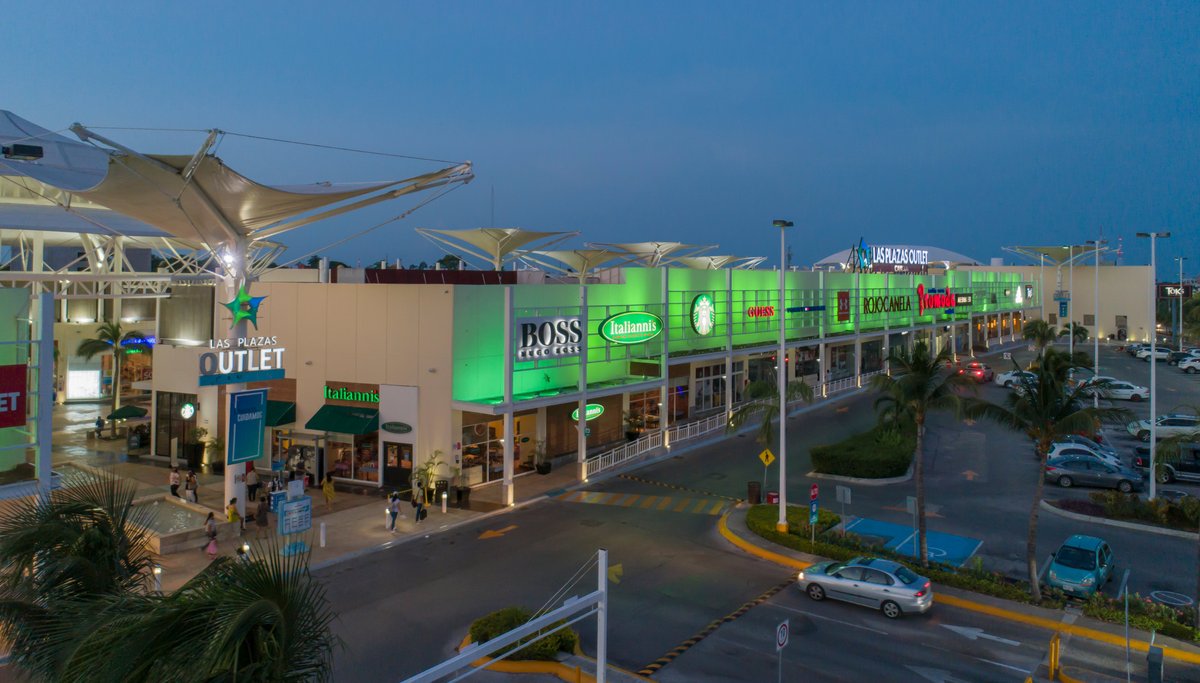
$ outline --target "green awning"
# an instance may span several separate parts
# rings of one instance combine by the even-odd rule
[[[305,429],[309,430],[358,435],[367,434],[378,430],[379,421],[377,409],[329,405],[324,405],[318,411],[305,425]]]
[[[146,416],[148,411],[146,409],[132,405],[120,406],[115,412],[109,414],[107,419],[114,420],[138,418]]]
[[[266,407],[265,424],[270,427],[274,427],[294,423],[296,419],[296,404],[292,402],[268,400]]]

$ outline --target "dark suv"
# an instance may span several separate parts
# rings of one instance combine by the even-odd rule
[[[1156,478],[1159,483],[1168,483],[1175,480],[1194,481],[1200,481],[1200,444],[1186,444],[1180,444],[1180,453],[1178,459],[1172,462],[1163,462],[1162,467]],[[1138,447],[1134,459],[1134,468],[1145,471],[1149,466],[1149,447]]]

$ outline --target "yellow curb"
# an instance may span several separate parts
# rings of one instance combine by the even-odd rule
[[[578,667],[572,668],[558,662],[530,660],[522,661],[494,660],[486,655],[470,663],[473,667],[514,674],[537,674],[552,675],[567,683],[595,683],[596,679],[593,675],[584,672]],[[458,650],[462,650],[471,643],[469,634],[460,643]]]
[[[944,604],[1059,632],[1064,632],[1112,645],[1123,647],[1126,641],[1123,637],[1098,630],[1032,615],[944,594],[937,594],[935,601]],[[728,512],[719,519],[718,531],[727,540],[749,554],[795,569],[805,569],[809,564],[756,546],[732,533],[727,524]],[[1192,652],[1162,645],[1164,656],[1179,661],[1200,665],[1200,653]],[[1148,651],[1149,643],[1142,640],[1130,639],[1130,647],[1144,653]]]

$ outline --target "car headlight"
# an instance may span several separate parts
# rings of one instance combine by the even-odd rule
[[[1092,585],[1094,582],[1094,577],[1089,576],[1085,578],[1081,581],[1081,585],[1088,586]]]
[[[1056,573],[1052,568],[1049,572],[1049,578],[1053,580],[1057,580],[1058,578]]]
[[[801,581],[805,580],[805,572],[801,570],[798,574],[797,581]]]

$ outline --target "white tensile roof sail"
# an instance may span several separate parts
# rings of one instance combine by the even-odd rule
[[[601,265],[619,258],[626,259],[617,266],[627,262],[629,256],[623,252],[616,252],[606,249],[590,249],[521,251],[519,257],[540,266],[554,270],[578,278],[582,283],[589,276]],[[568,267],[564,268],[549,261],[556,261]]]
[[[515,252],[523,246],[542,240],[550,240],[542,246],[549,246],[579,234],[575,232],[546,232],[526,230],[521,228],[488,228],[454,230],[423,228],[417,228],[416,232],[429,239],[452,255],[459,256],[465,254],[485,262],[495,271],[502,270],[505,263],[515,258]]]
[[[594,248],[605,248],[630,256],[632,261],[639,262],[646,267],[658,267],[668,257],[678,252],[689,250],[688,255],[696,256],[715,247],[715,245],[699,246],[686,244],[678,242],[655,242],[629,243],[589,243],[588,246]]]
[[[0,158],[0,174],[37,192],[31,182],[67,192],[153,226],[177,238],[202,242],[213,252],[219,246],[244,248],[251,242],[262,241],[301,226],[383,201],[454,182],[468,182],[473,176],[469,161],[433,172],[393,181],[344,184],[321,183],[299,186],[269,186],[254,181],[229,168],[222,160],[209,152],[221,131],[211,131],[204,145],[193,155],[144,155],[96,134],[77,123],[71,129],[83,142],[75,141],[31,123],[6,111],[0,111],[0,143],[6,146],[16,143],[41,147],[41,159]]]

